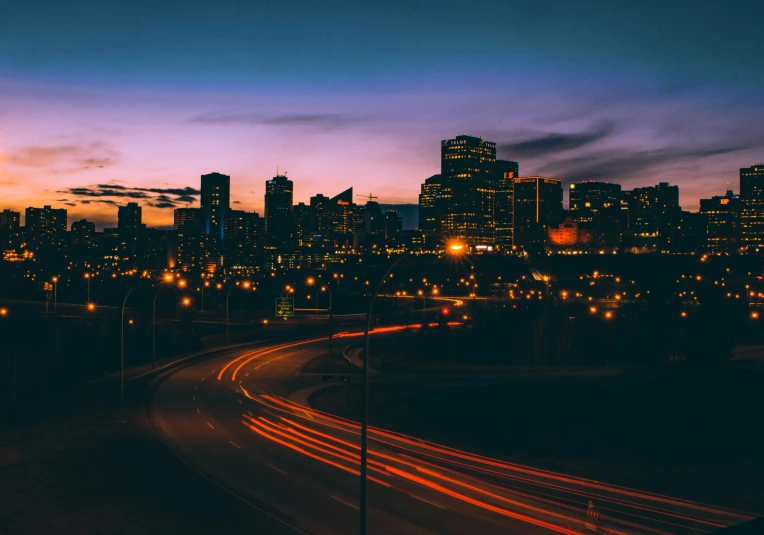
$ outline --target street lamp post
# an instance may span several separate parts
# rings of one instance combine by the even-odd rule
[[[368,435],[369,389],[369,365],[370,357],[369,336],[372,310],[378,293],[387,278],[399,262],[411,252],[407,250],[397,258],[389,267],[379,282],[375,291],[372,295],[366,315],[366,319],[363,367],[362,372],[363,378],[362,401],[361,444],[360,467],[360,497],[359,501],[360,521],[360,535],[366,535],[367,531],[367,483]],[[453,243],[448,246],[448,253],[456,255],[466,252],[463,244]]]
[[[90,283],[91,275],[88,273],[87,272],[84,276],[87,282],[87,303],[90,303]]]
[[[58,278],[59,277],[55,276],[51,278],[54,285],[54,313],[57,313],[57,286]]]
[[[121,309],[121,338],[120,381],[120,406],[124,408],[124,365],[125,343],[125,330],[124,326],[125,324],[124,317],[125,307],[128,299],[133,290],[137,287],[134,284],[128,291],[123,301]]]

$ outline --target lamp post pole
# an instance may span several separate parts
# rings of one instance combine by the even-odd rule
[[[125,327],[124,314],[127,301],[130,295],[136,286],[134,284],[128,291],[121,306],[121,348],[120,371],[120,406],[124,408],[124,365],[125,343]]]
[[[360,489],[359,509],[360,511],[360,535],[366,535],[367,531],[367,491],[368,427],[369,397],[369,370],[370,350],[369,343],[371,316],[376,297],[384,282],[395,267],[409,252],[409,250],[398,257],[390,266],[384,274],[371,297],[369,307],[366,314],[365,345],[363,364],[363,378],[362,401],[363,409],[361,427]]]
[[[225,326],[226,346],[230,346],[229,337],[229,299],[230,295],[233,290],[233,286],[227,293],[226,297],[225,314],[226,321]]]

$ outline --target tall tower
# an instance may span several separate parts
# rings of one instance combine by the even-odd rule
[[[225,217],[230,205],[230,176],[215,172],[201,176],[201,215],[202,231],[204,235],[211,236],[218,240],[221,245],[224,239],[224,225]]]
[[[471,243],[493,243],[495,238],[494,206],[496,162],[496,144],[477,137],[463,135],[441,142],[441,174],[443,182],[441,194],[444,205],[444,211],[442,219],[442,230],[449,236],[466,240]]]
[[[419,218],[419,230],[428,233],[436,233],[442,230],[441,218],[442,204],[442,187],[443,183],[441,175],[437,174],[427,178],[421,186],[421,191],[419,197],[418,220]]]
[[[142,229],[142,208],[137,203],[131,202],[126,205],[118,207],[118,231],[122,237],[129,234],[134,234]]]
[[[281,249],[292,245],[291,218],[293,199],[293,182],[284,175],[278,175],[267,181],[265,185],[265,244]]]
[[[495,223],[495,234],[496,244],[505,250],[510,249],[514,244],[514,179],[519,176],[519,165],[517,162],[505,160],[497,160],[496,163],[494,215]]]
[[[764,249],[764,162],[749,167],[740,169],[740,198],[742,206],[741,219],[741,245],[746,246],[751,249]]]

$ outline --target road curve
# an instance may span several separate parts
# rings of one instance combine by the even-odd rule
[[[312,409],[289,399],[296,391],[316,385],[317,377],[299,374],[303,365],[325,353],[325,339],[312,339],[241,350],[184,367],[166,376],[155,390],[148,414],[154,429],[173,452],[191,467],[252,506],[281,521],[285,533],[358,534],[359,424]],[[597,527],[598,533],[627,534],[706,533],[750,519],[749,514],[492,459],[377,428],[370,428],[369,482],[369,534],[554,533],[585,534]],[[594,502],[595,511],[589,511],[588,502]]]

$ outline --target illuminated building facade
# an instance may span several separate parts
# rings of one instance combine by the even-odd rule
[[[567,217],[563,222],[556,226],[548,226],[548,238],[547,245],[551,248],[575,248],[588,246],[592,241],[593,234],[591,229],[587,229],[581,228],[578,222],[571,217]]]
[[[44,245],[52,245],[59,244],[67,228],[67,213],[66,209],[55,209],[50,206],[45,206],[41,208],[28,207],[25,211],[25,233],[29,239]]]
[[[740,197],[735,195],[729,189],[724,196],[715,196],[709,199],[700,199],[700,214],[705,217],[707,229],[706,242],[707,249],[711,252],[731,252],[736,250],[739,246],[741,203]]]
[[[740,169],[740,189],[741,211],[740,223],[741,235],[741,245],[750,249],[764,249],[764,162]]]
[[[629,231],[624,238],[624,245],[627,249],[647,251],[669,251],[670,247],[671,234],[679,223],[681,216],[681,209],[679,205],[679,188],[663,181],[655,186],[637,188],[623,192],[624,198],[628,205]]]
[[[240,210],[229,210],[225,219],[224,264],[228,272],[247,273],[252,273],[258,268],[262,261],[261,257],[263,233],[263,220],[257,213]]]
[[[556,225],[560,222],[562,213],[562,185],[559,179],[540,176],[529,176],[514,179],[514,240],[516,245],[522,247],[539,247],[544,244],[549,226]]]
[[[419,230],[426,233],[437,233],[441,232],[442,226],[441,222],[442,198],[442,188],[443,182],[441,174],[437,174],[427,178],[421,186],[419,197],[419,209],[418,216]]]
[[[293,199],[293,182],[284,175],[278,175],[265,182],[265,238],[266,244],[279,250],[293,246],[293,240],[291,218]]]
[[[514,180],[519,177],[519,162],[504,160],[497,160],[495,174],[495,203],[494,208],[495,230],[495,243],[504,250],[510,250],[514,244]]]
[[[473,244],[486,243],[494,244],[495,236],[494,205],[495,193],[496,145],[477,137],[463,135],[441,142],[441,174],[443,182],[441,193],[443,208],[441,218],[441,231],[449,237],[463,239]]]
[[[210,236],[217,240],[222,244],[224,239],[224,223],[226,215],[230,205],[230,176],[215,172],[201,176],[201,215],[202,231],[206,236]]]

